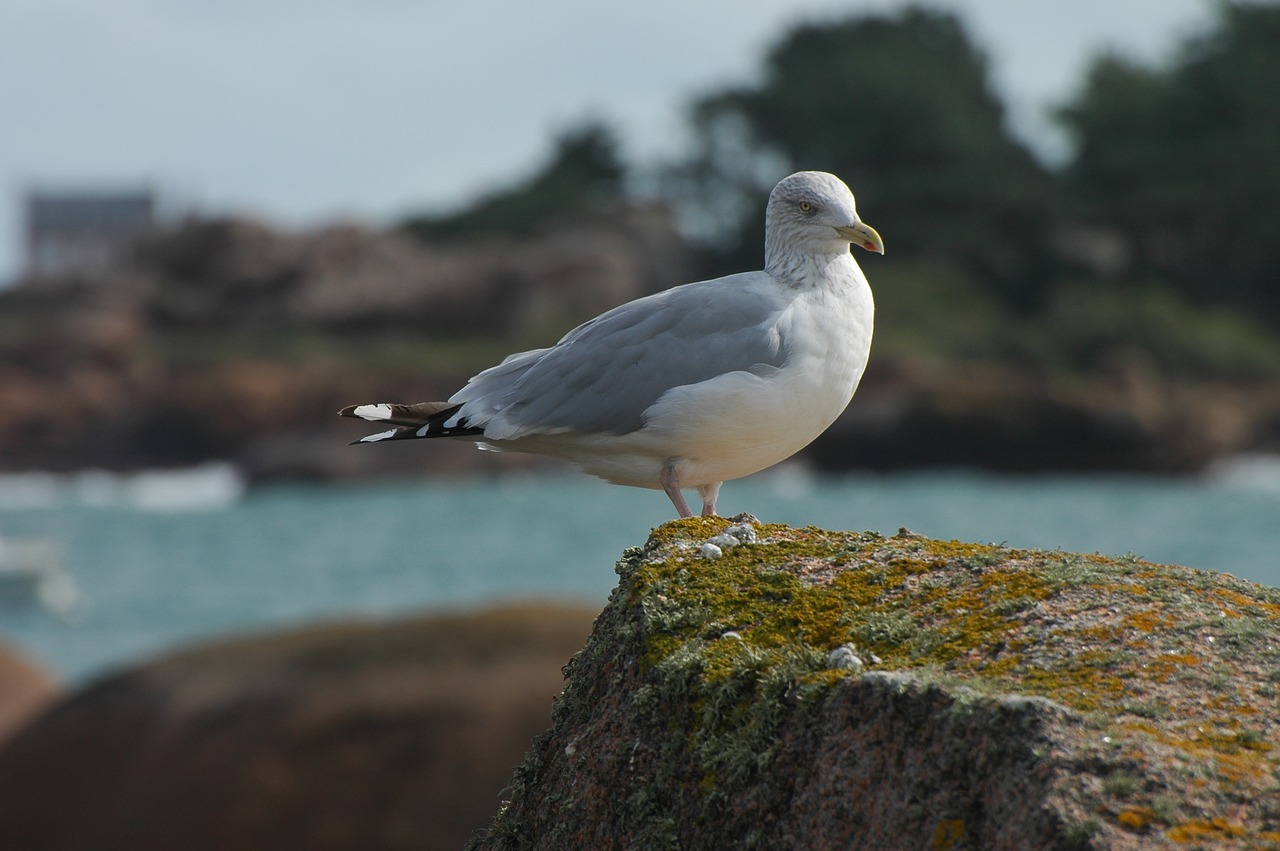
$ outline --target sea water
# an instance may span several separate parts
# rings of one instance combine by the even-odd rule
[[[625,548],[642,544],[651,528],[674,516],[663,493],[610,486],[582,476],[554,476],[333,485],[273,485],[244,490],[231,470],[212,468],[192,473],[120,478],[96,474],[73,477],[0,477],[0,538],[51,539],[82,596],[76,607],[57,615],[28,597],[0,598],[0,639],[75,683],[189,643],[327,619],[393,616],[530,598],[580,601],[602,607],[617,578],[612,567]],[[895,533],[901,526],[926,536],[1089,553],[1134,554],[1151,560],[1222,571],[1265,584],[1280,586],[1280,470],[1272,459],[1254,459],[1200,480],[1095,475],[1015,477],[956,472],[822,477],[787,468],[725,485],[719,508],[726,516],[747,510],[766,522]]]

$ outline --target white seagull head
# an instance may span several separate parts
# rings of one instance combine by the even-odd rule
[[[845,183],[827,172],[806,171],[793,174],[780,181],[770,194],[766,211],[766,269],[783,260],[779,253],[833,254],[847,251],[850,244],[855,244],[867,250],[884,254],[884,242],[875,229],[862,222],[857,214],[854,196]]]

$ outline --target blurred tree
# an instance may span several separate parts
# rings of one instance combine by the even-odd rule
[[[1007,131],[1001,104],[989,86],[987,63],[952,14],[910,7],[892,17],[867,16],[834,23],[803,25],[792,31],[768,54],[759,85],[716,92],[696,103],[692,112],[697,151],[673,176],[672,195],[691,212],[694,227],[724,245],[723,266],[740,268],[761,262],[763,195],[782,174],[795,169],[824,169],[844,177],[858,195],[860,210],[885,236],[890,252],[902,251],[918,260],[957,264],[1010,304],[1025,308],[1039,303],[1049,257],[1047,233],[1053,209],[1053,180]]]
[[[1066,170],[1066,184],[1084,216],[1123,233],[1131,261],[1126,278],[1139,284],[1154,277],[1172,282],[1190,298],[1261,311],[1273,324],[1280,320],[1280,119],[1280,4],[1220,4],[1215,30],[1186,44],[1167,69],[1143,68],[1110,55],[1095,62],[1081,94],[1059,114],[1078,140],[1077,154]]]
[[[619,157],[616,136],[603,122],[593,121],[571,129],[557,137],[550,161],[529,179],[510,188],[484,196],[457,212],[440,216],[416,215],[402,223],[405,229],[424,238],[451,237],[486,232],[529,232],[548,222],[574,216],[594,206],[621,197],[625,170]]]

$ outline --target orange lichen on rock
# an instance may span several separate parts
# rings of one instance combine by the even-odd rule
[[[1134,847],[1133,842],[1253,840],[1280,829],[1280,808],[1274,806],[1280,774],[1280,617],[1280,592],[1223,575],[1123,558],[1016,549],[963,542],[759,524],[749,518],[701,518],[667,523],[619,563],[620,584],[586,648],[572,663],[554,728],[537,746],[513,781],[513,797],[478,848],[509,849],[536,835],[535,847],[621,848],[623,840],[660,847],[1037,847]],[[726,548],[713,560],[700,556],[703,541],[743,522],[753,525],[752,542]]]

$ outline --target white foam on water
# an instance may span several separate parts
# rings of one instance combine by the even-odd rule
[[[223,463],[210,463],[190,468],[146,471],[122,474],[99,470],[90,470],[69,474],[34,472],[0,474],[0,510],[50,509],[76,505],[106,508],[124,507],[143,511],[167,513],[218,510],[232,506],[242,499],[248,486],[244,477],[234,465]]]
[[[1213,484],[1229,488],[1280,494],[1280,455],[1257,453],[1249,453],[1230,457],[1214,463],[1207,473],[1208,480]]]

